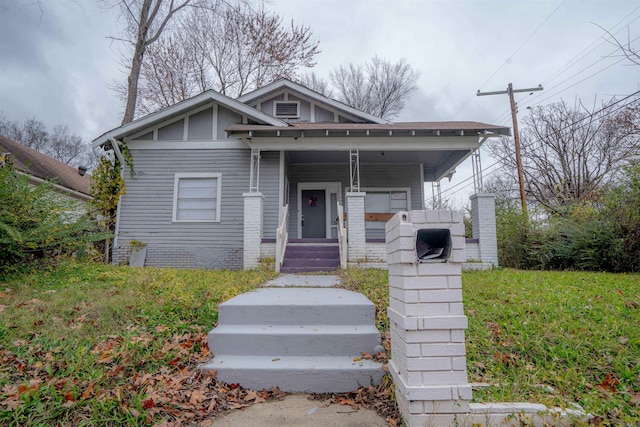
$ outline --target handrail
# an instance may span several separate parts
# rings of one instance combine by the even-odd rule
[[[342,206],[338,200],[337,204],[338,218],[338,236],[340,259],[340,265],[341,269],[347,269],[347,235],[346,230],[344,226],[344,210]]]
[[[284,259],[288,238],[287,221],[288,223],[288,205],[284,205],[282,212],[282,218],[279,226],[276,231],[276,253],[275,268],[276,272],[280,272]]]

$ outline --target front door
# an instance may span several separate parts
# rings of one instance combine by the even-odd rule
[[[319,190],[302,190],[301,194],[302,210],[301,226],[302,232],[302,238],[326,238],[326,212],[325,189]]]

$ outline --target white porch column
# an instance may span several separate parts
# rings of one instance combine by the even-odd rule
[[[264,197],[262,193],[256,192],[251,193],[243,193],[244,201],[244,230],[243,253],[243,265],[244,269],[249,269],[256,268],[261,255],[261,246],[263,234],[262,218],[263,216],[263,205]]]
[[[348,262],[355,262],[364,261],[366,257],[365,222],[365,215],[364,205],[366,192],[346,192],[347,210],[347,225],[348,247]]]
[[[478,193],[471,196],[472,229],[473,237],[479,239],[479,244],[480,260],[483,262],[498,265],[498,257],[496,227],[495,204],[495,194],[491,193]]]
[[[467,319],[463,312],[461,269],[461,264],[466,260],[463,222],[459,213],[450,211],[417,211],[399,212],[386,224],[386,243],[389,274],[390,305],[388,313],[390,323],[391,355],[389,369],[394,381],[398,406],[409,427],[426,426],[456,426],[469,425],[465,421],[469,416],[472,393],[467,376],[464,332],[467,327]],[[416,253],[416,238],[418,231],[450,235],[450,257],[446,259],[435,259],[419,262]]]

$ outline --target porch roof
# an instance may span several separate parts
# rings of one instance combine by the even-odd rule
[[[244,139],[249,145],[266,151],[273,150],[285,150],[291,164],[349,164],[349,150],[358,150],[360,163],[411,164],[422,164],[424,181],[437,181],[454,173],[457,166],[481,146],[487,138],[510,135],[510,128],[476,122],[461,121],[459,122],[409,122],[382,124],[362,123],[292,123],[288,126],[275,126],[248,124],[234,124],[225,129],[229,136]]]
[[[380,124],[364,123],[312,123],[302,122],[292,123],[288,126],[280,126],[245,124],[235,124],[225,129],[230,136],[245,137],[274,137],[321,136],[396,136],[400,137],[405,136],[509,136],[511,132],[509,127],[500,126],[468,121],[453,121],[449,122],[407,122]]]

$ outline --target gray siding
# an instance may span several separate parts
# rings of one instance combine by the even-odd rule
[[[226,136],[225,129],[233,124],[238,124],[242,123],[242,115],[221,106],[218,106],[217,123],[217,134],[214,139],[212,136],[213,128],[213,108],[209,108],[191,115],[190,114],[187,129],[187,139],[193,141],[199,141],[224,140]],[[158,140],[176,141],[180,141],[184,140],[185,128],[185,120],[183,119],[158,128]],[[153,140],[153,131],[156,127],[152,126],[148,128],[148,132],[134,140]]]
[[[213,108],[209,108],[205,110],[189,116],[188,127],[188,140],[213,140],[212,130],[213,131]]]
[[[136,176],[132,178],[126,176],[126,193],[122,198],[119,222],[118,244],[120,253],[128,246],[127,242],[134,239],[147,243],[147,265],[199,268],[242,268],[243,220],[243,200],[242,193],[248,191],[249,183],[248,175],[250,160],[249,150],[131,150]],[[216,223],[172,223],[174,179],[175,174],[186,172],[221,172],[221,221]]]
[[[334,122],[334,113],[318,106],[316,106],[315,109],[315,116],[316,122]]]
[[[184,136],[184,129],[185,123],[184,119],[182,119],[162,127],[158,128],[158,140],[183,140]]]
[[[383,164],[360,164],[360,180],[362,188],[387,188],[408,187],[411,191],[411,204],[410,209],[422,209],[422,183],[420,179],[420,164],[411,165]],[[338,164],[315,165],[311,164],[295,164],[289,166],[290,193],[289,216],[289,232],[290,238],[297,238],[298,228],[297,220],[298,216],[297,183],[302,182],[341,182],[342,201],[344,205],[345,190],[347,192],[350,184],[349,165],[345,163],[344,165]],[[384,229],[380,230],[367,229],[367,238],[384,238]]]
[[[225,129],[229,126],[233,124],[238,124],[242,123],[242,116],[235,112],[220,106],[218,109],[217,134],[217,139],[221,140],[225,138]]]

